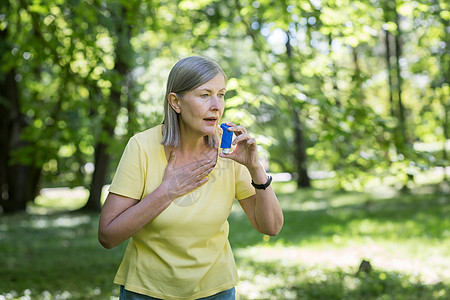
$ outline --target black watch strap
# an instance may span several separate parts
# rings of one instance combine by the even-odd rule
[[[264,184],[255,184],[252,179],[252,182],[251,183],[253,187],[257,189],[261,189],[265,190],[269,185],[270,187],[270,185],[272,181],[272,176],[270,175],[268,175],[268,179],[266,183]]]

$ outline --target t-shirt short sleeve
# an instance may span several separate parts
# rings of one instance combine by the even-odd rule
[[[246,167],[238,163],[235,163],[235,170],[236,186],[235,188],[236,194],[235,196],[237,200],[242,200],[247,198],[255,194],[255,190],[253,186],[251,184],[251,177]]]
[[[139,200],[141,199],[144,191],[145,183],[145,170],[144,166],[146,165],[145,160],[145,154],[142,150],[137,140],[133,136],[129,141],[123,153],[110,187],[109,192],[123,196]]]

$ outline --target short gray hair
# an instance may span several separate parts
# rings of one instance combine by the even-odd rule
[[[169,73],[164,102],[164,117],[161,143],[166,146],[178,147],[180,142],[180,131],[177,112],[170,106],[168,99],[170,93],[175,93],[182,98],[184,94],[204,84],[214,78],[217,74],[221,73],[227,81],[225,73],[217,63],[207,58],[199,56],[192,56],[183,59],[177,62]],[[210,147],[216,147],[216,138],[213,136],[207,136],[207,142]]]

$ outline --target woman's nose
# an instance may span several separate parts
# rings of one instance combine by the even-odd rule
[[[213,96],[211,97],[210,108],[212,110],[219,110],[221,107],[221,102],[218,96]]]

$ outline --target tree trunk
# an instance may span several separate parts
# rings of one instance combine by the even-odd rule
[[[5,212],[12,212],[26,209],[27,200],[25,196],[24,187],[17,189],[21,184],[20,180],[25,177],[25,168],[17,165],[10,165],[10,153],[14,148],[18,148],[19,144],[20,135],[22,131],[17,85],[15,79],[16,73],[13,67],[2,79],[0,86],[0,115],[2,124],[1,133],[1,168],[0,177],[2,189],[1,202],[2,207]]]
[[[103,187],[105,184],[110,160],[110,156],[108,152],[108,141],[114,139],[114,130],[116,125],[116,121],[121,105],[121,88],[125,83],[129,69],[127,53],[131,48],[130,41],[130,29],[125,21],[126,10],[123,6],[121,9],[121,16],[117,18],[123,20],[117,24],[117,34],[118,40],[116,46],[116,60],[114,70],[122,78],[116,81],[113,85],[110,96],[111,100],[111,104],[108,108],[108,112],[105,116],[102,123],[102,133],[106,134],[106,139],[102,138],[103,134],[101,134],[100,139],[95,148],[95,167],[90,188],[90,194],[87,202],[81,210],[90,211],[99,211],[101,208],[101,196]]]
[[[401,152],[405,152],[400,149],[406,149],[406,147],[409,142],[407,135],[406,126],[406,121],[405,110],[402,99],[402,79],[400,62],[401,54],[401,38],[400,17],[396,7],[394,11],[395,15],[395,21],[397,28],[397,33],[395,37],[395,51],[397,75],[397,90],[398,112],[398,121],[397,138],[398,142],[397,147]],[[403,187],[402,186],[402,191],[409,191],[408,184],[409,182],[414,180],[414,175],[406,172],[406,181]]]
[[[0,205],[5,213],[9,213],[26,210],[27,203],[33,201],[38,191],[38,184],[41,173],[41,169],[36,167],[32,164],[26,165],[19,163],[10,164],[11,152],[27,145],[26,141],[21,140],[21,135],[24,129],[27,125],[21,112],[19,98],[17,83],[15,79],[16,73],[13,67],[4,77],[0,84],[0,105],[1,133],[0,140],[2,145],[0,155],[0,174],[1,196]]]
[[[450,106],[445,104],[445,99],[442,98],[445,96],[441,96],[441,100],[442,106],[444,110],[443,131],[444,138],[443,147],[443,159],[444,163],[443,168],[443,181],[448,183],[449,179],[447,173],[448,158],[446,146],[447,141],[450,140],[450,136],[448,128],[449,128],[449,110]]]
[[[11,114],[10,110],[12,109],[11,100],[17,93],[16,86],[9,83],[14,82],[15,70],[11,69],[7,74],[0,74],[0,146],[0,200],[0,206],[5,207],[6,203],[10,199],[9,193],[8,174],[8,170],[10,135]],[[5,44],[6,36],[6,30],[0,31],[0,40]],[[4,61],[5,59],[6,52],[9,51],[9,47],[5,47],[5,52],[0,53],[0,62]]]
[[[401,146],[405,146],[406,141],[408,140],[406,136],[405,111],[402,100],[402,81],[400,61],[401,53],[401,33],[399,15],[396,7],[395,12],[395,20],[397,27],[397,34],[395,37],[395,43],[397,78],[397,89],[398,97],[397,95],[398,107],[398,112],[399,130]]]
[[[28,202],[33,200],[37,192],[37,185],[40,175],[40,169],[30,165],[26,165],[18,163],[11,164],[11,152],[27,145],[21,138],[21,134],[27,125],[20,106],[19,91],[16,80],[16,69],[13,67],[0,75],[0,145],[0,204],[1,208],[5,213],[9,213],[26,210],[26,206]],[[10,59],[11,47],[8,41],[8,29],[11,27],[7,27],[0,31],[1,50],[0,55],[0,64]],[[6,4],[5,12],[9,10],[9,4]]]
[[[393,99],[393,94],[394,88],[392,80],[392,68],[390,60],[391,56],[390,41],[390,34],[388,30],[384,30],[385,34],[385,50],[386,48],[385,54],[385,58],[387,67],[387,71],[389,88],[389,99],[391,116],[395,118],[395,108],[394,110],[395,105]]]
[[[302,125],[299,118],[300,113],[299,109],[294,109],[293,114],[294,131],[295,139],[295,146],[296,168],[298,173],[297,184],[298,188],[307,188],[311,187],[310,179],[307,172],[307,166],[306,147],[304,139],[304,135]]]
[[[360,64],[358,58],[358,56],[357,47],[352,47],[352,54],[355,71],[353,77],[354,80],[356,84],[356,90],[353,94],[355,98],[359,101],[359,102],[363,107],[365,104],[365,96],[364,98],[362,83],[363,85],[363,79],[361,75],[361,71]]]
[[[111,105],[109,106],[108,113],[105,117],[102,123],[102,132],[106,133],[107,139],[105,140],[101,138],[100,139],[95,148],[95,167],[90,188],[90,194],[87,203],[82,209],[88,211],[97,211],[101,209],[101,196],[103,187],[105,184],[110,160],[110,156],[108,152],[108,145],[107,141],[114,139],[114,131],[119,110],[121,103],[121,93],[120,88],[113,88],[111,94]],[[114,69],[124,78],[128,71],[127,65],[119,60]],[[120,60],[120,55],[116,57]]]
[[[304,140],[304,136],[303,127],[300,118],[300,109],[294,106],[294,101],[291,101],[291,106],[293,109],[293,125],[295,146],[295,150],[294,154],[296,163],[296,168],[298,175],[297,182],[297,186],[301,188],[309,187],[311,186],[309,177],[307,172],[307,168],[306,145]],[[295,83],[294,72],[293,74],[291,59],[292,61],[292,49],[290,43],[290,33],[286,32],[288,38],[286,44],[286,51],[288,59],[287,63],[288,69],[288,83],[291,84]]]
[[[332,50],[332,46],[333,38],[331,32],[328,36],[328,46],[329,48],[331,65],[332,73],[331,79],[333,84],[333,89],[335,92],[335,103],[336,107],[341,107],[341,103],[339,94],[339,90],[337,82],[338,82],[338,78],[337,69],[333,59],[332,58],[331,54]]]
[[[103,142],[99,142],[95,148],[95,167],[91,184],[89,197],[87,202],[82,209],[88,211],[97,211],[101,209],[101,198],[102,190],[104,185],[110,159],[110,158],[107,152],[107,145]]]

